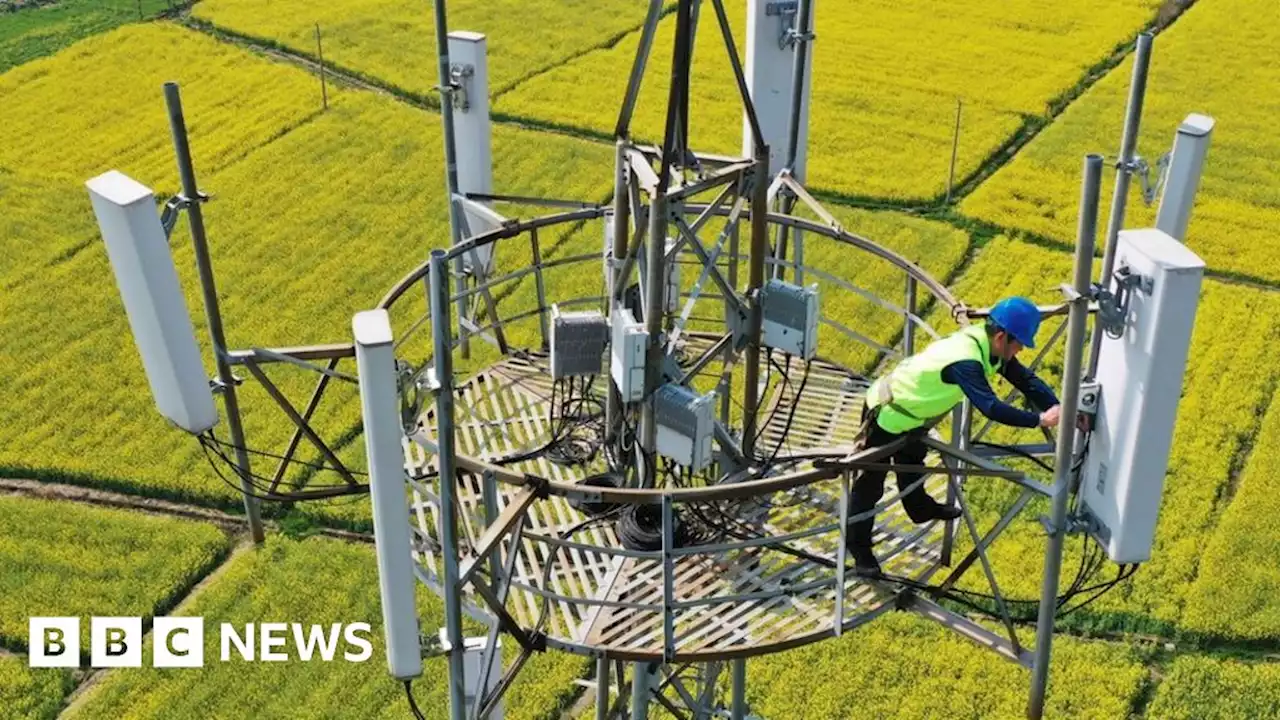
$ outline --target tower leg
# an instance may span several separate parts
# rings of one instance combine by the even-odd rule
[[[745,659],[736,659],[731,662],[732,672],[732,699],[731,716],[732,720],[744,720],[746,713],[746,705],[745,688],[746,682]]]
[[[1027,716],[1033,720],[1039,720],[1043,715],[1048,679],[1050,655],[1057,609],[1057,597],[1070,494],[1069,488],[1082,366],[1086,340],[1085,334],[1098,210],[1099,190],[1102,167],[1102,156],[1090,154],[1085,161],[1075,260],[1074,297],[1070,299],[1066,353],[1063,376],[1062,409],[1055,459],[1056,468],[1049,538],[1046,553],[1037,629],[1032,681]]]
[[[631,705],[631,720],[647,720],[650,689],[653,673],[653,668],[649,663],[633,663],[633,671]]]

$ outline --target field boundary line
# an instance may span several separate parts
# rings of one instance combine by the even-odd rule
[[[317,59],[304,52],[294,50],[269,39],[241,33],[186,14],[173,18],[177,24],[189,30],[202,33],[221,41],[272,59],[291,64],[318,77],[320,65]],[[324,67],[326,78],[334,80],[350,89],[364,90],[386,96],[438,116],[440,107],[430,96],[418,93],[342,65],[326,61]],[[496,124],[569,137],[612,147],[614,142],[612,136],[578,127],[543,122],[491,110],[491,121]]]
[[[543,67],[529,72],[509,82],[506,86],[492,91],[490,99],[491,104],[503,95],[516,89],[522,84],[532,79],[564,66],[593,52],[612,49],[626,38],[641,31],[645,25],[643,21],[631,27],[618,32],[596,44],[573,53]],[[659,23],[664,18],[674,13],[677,8],[670,0],[666,0],[659,16]]]
[[[1149,22],[1116,45],[1104,58],[1086,69],[1082,77],[1073,85],[1046,102],[1048,112],[1042,116],[1024,115],[1023,124],[1008,140],[992,151],[974,171],[960,180],[952,191],[953,206],[957,205],[988,178],[1011,161],[1017,153],[1059,118],[1072,104],[1123,63],[1134,52],[1138,34],[1150,32],[1158,36],[1177,22],[1199,0],[1166,0]],[[935,202],[944,199],[944,194],[935,197]]]
[[[246,531],[240,535],[231,550],[222,559],[220,563],[189,588],[183,596],[167,610],[166,615],[183,611],[213,582],[225,574],[234,559],[255,549],[250,537]],[[110,671],[110,669],[97,669],[90,672],[65,699],[57,717],[61,719],[91,695],[92,691]],[[151,635],[153,628],[152,618],[144,618],[144,642]]]
[[[126,510],[152,515],[175,517],[214,524],[229,532],[240,533],[245,527],[245,517],[214,508],[140,495],[129,494],[78,485],[27,479],[0,478],[0,495],[12,495]],[[337,539],[365,543],[373,543],[373,534],[317,525],[314,533]],[[264,525],[274,530],[279,530],[279,522],[264,519]]]

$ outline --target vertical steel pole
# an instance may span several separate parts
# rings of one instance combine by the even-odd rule
[[[251,469],[246,447],[234,376],[226,356],[226,342],[203,219],[199,192],[195,177],[178,84],[174,82],[167,82],[163,86],[183,196],[188,202],[187,209],[190,229],[218,378],[221,386],[231,440],[235,448],[237,471],[239,476],[247,519],[254,542],[261,544],[265,539],[258,500],[254,496],[250,475]]]
[[[754,452],[759,394],[761,314],[759,308],[759,292],[764,282],[764,264],[769,251],[767,229],[769,170],[769,147],[761,146],[756,148],[754,185],[751,206],[751,229],[748,286],[747,290],[750,303],[750,314],[747,339],[743,410],[743,452],[749,459]]]
[[[909,315],[917,315],[917,281],[914,275],[908,274],[906,279],[905,300],[905,309]],[[903,349],[904,357],[909,357],[915,354],[915,323],[911,317],[905,317],[904,322],[904,336]]]
[[[448,49],[448,33],[445,0],[434,0],[434,14],[438,60],[438,82],[441,93],[441,113],[446,166],[446,180],[450,225],[451,246],[455,246],[462,241],[461,233],[462,221],[458,204],[451,199],[459,194],[457,170],[456,134],[454,128],[451,67]],[[458,322],[460,347],[463,358],[469,357],[469,344],[467,332],[462,321],[467,315],[468,301],[465,297],[459,300]],[[463,258],[459,255],[454,261],[456,292],[462,294],[466,289]]]
[[[626,281],[621,276],[621,265],[628,252],[628,238],[630,231],[630,202],[627,144],[623,138],[617,138],[615,149],[615,188],[613,221],[612,264],[608,280],[607,315],[612,323],[614,313],[620,304],[617,299],[622,295],[617,290],[619,284]],[[611,443],[622,411],[621,400],[610,378],[606,386],[606,443]]]
[[[805,78],[809,43],[808,39],[812,0],[800,0],[798,7],[793,61],[790,106],[791,116],[788,128],[788,142],[785,169],[794,171],[799,149],[800,125],[804,100]]]
[[[746,680],[745,659],[739,658],[731,661],[731,691],[732,695],[731,716],[732,720],[744,720],[747,708],[745,688]]]
[[[631,720],[648,720],[648,704],[650,692],[651,668],[650,663],[634,662],[633,667],[631,706]]]
[[[963,451],[969,450],[971,433],[972,405],[967,398],[954,409],[952,417],[952,446]],[[941,550],[941,562],[943,566],[950,566],[954,548],[955,530],[956,524],[952,522],[945,522]],[[961,478],[958,474],[953,474],[952,481],[947,484],[946,493],[946,504],[953,507],[958,501],[956,489]],[[958,469],[963,467],[965,463],[954,461]]]
[[[1054,493],[1038,618],[1032,682],[1027,716],[1033,720],[1043,717],[1049,670],[1050,655],[1057,609],[1057,598],[1070,495],[1069,489],[1088,308],[1098,210],[1099,190],[1103,161],[1101,155],[1089,155],[1085,159],[1075,258],[1074,295],[1069,301],[1068,332],[1063,378],[1062,409],[1056,449]]]
[[[955,176],[958,154],[958,147],[960,135],[962,107],[962,100],[957,98],[956,114],[953,135],[953,146],[951,156],[945,201],[944,205],[950,205],[953,194]]]
[[[447,252],[437,249],[431,252],[430,265],[431,315],[435,368],[439,385],[436,401],[436,441],[438,446],[437,459],[440,482],[440,530],[442,550],[446,634],[450,647],[448,652],[450,712],[450,720],[464,720],[466,708],[466,691],[460,593],[455,506],[456,471],[450,297],[448,283]]]
[[[1132,176],[1132,169],[1139,132],[1151,54],[1153,36],[1149,31],[1138,35],[1119,158],[1116,168],[1116,182],[1108,222],[1100,281],[1106,286],[1113,271],[1118,235],[1124,224],[1128,193]],[[1087,368],[1089,376],[1095,376],[1101,348],[1102,334],[1095,329],[1091,338]]]
[[[661,383],[665,347],[662,336],[665,283],[664,274],[667,219],[665,195],[659,190],[652,195],[649,212],[649,239],[645,248],[646,256],[645,298],[644,307],[646,329],[650,337],[646,357],[644,397],[641,408],[640,444],[645,460],[643,464],[641,477],[642,487],[654,487],[656,483],[656,433],[655,392]]]
[[[739,287],[738,282],[738,271],[740,244],[740,223],[735,220],[732,225],[728,241],[728,251],[729,257],[727,278],[729,285],[737,291]],[[721,422],[728,428],[731,424],[732,408],[731,404],[732,390],[732,372],[723,378],[723,386],[717,389],[720,395],[720,414]],[[725,317],[726,329],[734,326],[730,323],[736,323],[736,311],[726,300],[725,305]],[[736,352],[735,346],[731,343],[725,347],[724,360],[726,364],[732,361]],[[743,187],[739,184],[739,193]]]
[[[323,108],[327,110],[328,106],[327,101],[327,88],[321,38],[321,31],[317,22],[315,25],[315,32],[317,44],[317,52],[322,90],[322,100]]]
[[[597,660],[595,710],[595,720],[608,720],[610,701],[609,687],[610,683],[610,675],[608,659],[603,653]]]
[[[799,154],[801,122],[808,117],[802,111],[805,103],[806,71],[808,63],[810,24],[813,0],[800,0],[798,4],[794,41],[790,106],[790,114],[785,168],[793,173],[799,181],[804,182],[804,172],[796,167]],[[802,285],[804,281],[804,271],[803,232],[795,228],[793,242],[793,255],[795,263],[793,276],[795,284]],[[790,214],[794,208],[795,198],[790,192],[783,192],[782,214]],[[787,230],[782,229],[783,246],[778,252],[778,260],[785,261],[785,239]],[[774,277],[780,278],[784,277],[783,265],[778,265]]]

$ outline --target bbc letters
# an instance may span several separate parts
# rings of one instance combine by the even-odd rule
[[[266,622],[241,624],[223,623],[218,626],[218,661],[271,662],[330,662],[339,658],[348,662],[366,662],[372,655],[371,626],[365,622],[303,625],[299,623]],[[141,617],[92,617],[89,622],[90,663],[93,668],[138,667],[143,666],[143,621]],[[182,668],[201,667],[205,665],[205,623],[202,617],[155,617],[149,664],[162,668]],[[31,667],[79,667],[81,655],[81,619],[76,617],[30,617],[29,622],[29,663]]]

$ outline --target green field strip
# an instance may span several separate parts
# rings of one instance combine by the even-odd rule
[[[121,25],[142,21],[177,9],[180,3],[170,0],[59,0],[55,2],[34,4],[17,11],[0,11],[0,73],[40,57],[51,55],[83,38],[108,31]]]
[[[1218,122],[1188,233],[1188,243],[1202,255],[1213,272],[1252,278],[1271,284],[1280,279],[1280,249],[1269,232],[1280,218],[1280,180],[1271,161],[1280,150],[1275,134],[1268,129],[1277,111],[1280,72],[1268,60],[1280,40],[1280,31],[1268,19],[1269,5],[1242,0],[1199,2],[1154,42],[1138,151],[1154,164],[1159,154],[1169,148],[1177,125],[1191,111],[1212,115]],[[1113,159],[1117,151],[1132,68],[1131,58],[1107,75],[960,206],[964,214],[1014,230],[1025,231],[1066,244],[1074,237],[1081,157],[1095,151]],[[1128,227],[1140,227],[1152,224],[1157,204],[1143,205],[1136,182],[1129,200]],[[1112,194],[1112,174],[1108,171],[1102,194],[1101,217],[1107,218]]]
[[[198,579],[223,560],[229,549],[229,537],[215,525],[122,510],[91,507],[84,504],[0,495],[0,564],[6,571],[0,574],[0,643],[12,649],[26,649],[28,636],[27,619],[32,616],[80,616],[82,654],[88,658],[89,616],[150,616],[163,613],[173,606]]]
[[[319,538],[296,541],[272,536],[265,546],[236,554],[220,573],[180,607],[176,614],[205,618],[205,667],[182,669],[129,668],[109,671],[67,711],[67,718],[243,717],[270,718],[403,718],[409,713],[403,686],[387,674],[375,558],[372,547]],[[246,662],[237,655],[222,663],[217,628],[226,621],[242,631],[245,623],[279,622],[317,624],[369,622],[373,652],[365,662],[344,662],[341,645],[333,662],[299,660],[295,651],[288,663]],[[506,698],[507,718],[531,719],[554,718],[574,693],[573,682],[586,668],[583,658],[546,652],[532,657]],[[448,702],[446,660],[440,656],[426,660],[423,676],[413,683],[414,696],[429,718],[446,718]],[[418,588],[418,608],[422,631],[431,635],[443,620],[443,604],[425,588]],[[513,657],[518,649],[510,638],[504,638],[504,656]],[[468,622],[468,633],[479,634],[484,628]],[[152,639],[148,638],[143,656],[149,656]]]

